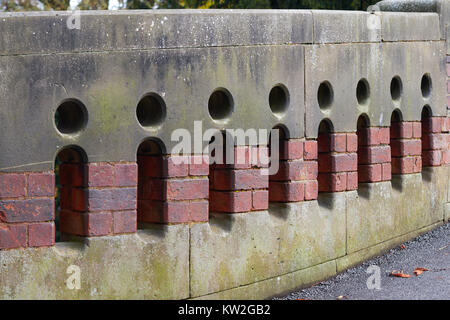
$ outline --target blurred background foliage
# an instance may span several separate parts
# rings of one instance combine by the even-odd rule
[[[112,0],[117,9],[176,9],[199,8],[206,9],[210,8],[231,9],[317,9],[350,10],[366,10],[368,6],[380,1],[378,0]],[[29,11],[52,10],[66,10],[70,8],[71,0],[0,0],[0,11]],[[110,6],[110,0],[78,0],[72,8],[83,10],[107,10]]]

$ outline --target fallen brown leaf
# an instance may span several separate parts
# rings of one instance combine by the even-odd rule
[[[404,278],[410,278],[411,276],[411,275],[403,273],[403,271],[399,272],[401,271],[392,271],[390,274],[390,276]]]
[[[425,271],[429,271],[429,269],[425,268],[417,268],[414,270],[414,274],[417,276],[421,274]]]

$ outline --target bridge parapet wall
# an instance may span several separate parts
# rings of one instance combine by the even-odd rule
[[[316,11],[312,10],[160,10],[104,12],[0,14],[0,122],[3,130],[0,142],[0,261],[0,298],[23,298],[45,289],[48,298],[131,298],[266,297],[328,277],[417,234],[443,223],[450,218],[450,121],[448,108],[450,71],[443,11],[438,13]],[[266,139],[234,141],[233,149],[245,162],[232,165],[211,164],[200,153],[213,141],[202,136],[206,130],[259,130]],[[251,161],[276,152],[267,139],[272,128],[280,128],[280,170],[267,176],[267,162]],[[66,267],[79,264],[85,276],[82,289],[73,291],[65,286]],[[175,150],[180,141],[172,137],[181,128],[199,147],[180,157]],[[30,267],[17,270],[13,266],[31,261]],[[43,271],[43,264],[54,264],[54,270]],[[62,241],[55,242],[55,228]],[[96,269],[101,260],[105,270]]]

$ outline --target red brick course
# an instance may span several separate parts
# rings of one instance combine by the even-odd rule
[[[358,164],[358,158],[357,154],[358,146],[358,136],[354,133],[320,133],[318,139],[318,192],[336,192],[356,190],[358,182],[357,168]]]
[[[208,200],[186,201],[152,201],[140,200],[138,203],[138,222],[155,223],[175,223],[198,222],[203,222],[208,220],[208,216],[205,217],[205,212],[208,213]]]
[[[207,177],[209,173],[209,161],[207,156],[197,155],[188,156],[166,155],[138,155],[138,163],[139,167],[138,178],[138,202],[137,206],[138,214],[137,219],[139,222],[152,223],[177,223],[200,222],[208,221],[209,215],[208,205],[209,189],[210,182]]]
[[[86,164],[75,164],[69,163],[60,165],[60,204],[61,208],[59,225],[61,233],[82,236],[100,236],[135,232],[137,227],[136,217],[137,201],[137,163],[121,163],[99,162]]]
[[[390,130],[386,127],[364,127],[358,129],[357,133],[358,137],[358,181],[361,182],[370,183],[383,181],[387,181],[391,179],[391,150],[389,145],[390,139]]]
[[[219,191],[247,190],[254,189],[268,189],[268,182],[267,175],[264,175],[263,171],[261,171],[265,169],[253,169],[241,170],[232,169],[228,170],[214,170],[213,189]]]
[[[209,207],[211,212],[215,212],[234,213],[247,212],[252,210],[253,202],[251,189],[246,191],[226,191],[222,192],[218,191],[210,191]],[[264,208],[267,209],[267,204]]]
[[[442,128],[441,132],[446,136],[447,144],[447,148],[442,150],[442,155],[441,164],[444,165],[449,165],[450,163],[450,92],[449,88],[450,82],[450,72],[449,74],[450,66],[450,58],[448,55],[447,58],[447,117],[443,117],[442,120]]]
[[[304,193],[304,188],[306,183],[301,181],[289,181],[283,182],[275,181],[271,181],[270,184],[269,195],[270,193],[270,201],[279,202],[297,202],[305,200]]]
[[[28,246],[28,224],[6,224],[0,223],[0,249],[8,249],[24,247]]]
[[[450,118],[442,117],[428,117],[423,119],[422,120],[422,164],[424,167],[445,165],[450,163],[449,158],[450,143],[449,122]]]
[[[28,225],[28,236],[29,246],[32,247],[50,246],[54,244],[55,238],[55,226],[53,222],[43,222],[41,223],[33,223]]]
[[[235,163],[213,164],[210,166],[209,181],[210,188],[209,199],[209,207],[211,212],[236,213],[263,210],[267,210],[269,201],[269,176],[267,175],[268,159],[268,148],[265,146],[236,146],[234,149],[234,155]],[[279,157],[288,158],[295,157],[298,153],[303,153],[303,148],[296,143],[286,143],[279,146],[282,151]]]
[[[32,247],[49,246],[54,243],[54,227],[53,223],[54,215],[54,176],[53,172],[22,172],[18,173],[0,173],[0,182],[1,186],[0,195],[0,249],[7,249],[32,246]]]
[[[318,153],[318,148],[317,141],[313,140],[296,139],[280,140],[280,159],[278,172],[269,177],[269,200],[273,202],[294,202],[314,200],[317,199],[318,191],[317,185],[318,165],[317,157]]]
[[[391,123],[390,132],[391,136],[390,139],[390,143],[392,159],[391,168],[392,166],[392,174],[402,174],[419,173],[422,169],[422,145],[421,138],[422,134],[419,135],[420,129],[423,129],[423,124],[416,122],[396,121]]]

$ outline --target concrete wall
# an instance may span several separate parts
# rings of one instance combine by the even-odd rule
[[[70,13],[0,14],[0,184],[0,298],[104,299],[265,298],[324,279],[447,221],[450,217],[450,118],[447,103],[449,66],[443,13],[379,13],[296,10],[155,11],[82,12],[79,29],[69,27]],[[257,177],[261,164],[220,168],[201,164],[174,165],[172,131],[182,127],[193,133],[194,120],[203,120],[203,129],[269,129],[280,125],[286,134],[282,142],[281,171],[276,176]],[[55,157],[70,146],[81,152],[79,160],[69,155],[59,167],[61,207],[59,222],[65,241],[55,243],[54,233]],[[232,97],[233,111],[216,120],[207,105],[211,95],[218,87]],[[270,109],[269,91],[280,84],[289,100],[282,112]],[[72,264],[80,268],[81,288],[71,290],[67,284]],[[141,116],[135,112],[143,97],[154,97],[157,106]],[[157,141],[158,153],[140,153],[143,140]],[[57,125],[54,112],[68,101],[68,124],[63,113]],[[319,124],[324,120],[331,126],[329,132],[319,134]],[[235,147],[267,152],[267,145]],[[324,82],[330,91],[329,97],[319,89]],[[361,116],[367,121],[362,128],[357,125]],[[401,115],[394,121],[390,121],[394,111]],[[245,185],[235,177],[244,177]]]

